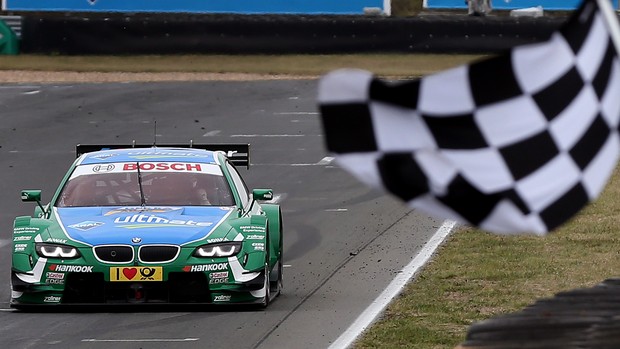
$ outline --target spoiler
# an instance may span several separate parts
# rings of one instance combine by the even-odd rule
[[[191,142],[188,144],[159,144],[154,146],[153,144],[137,144],[134,142],[131,144],[78,144],[76,147],[76,158],[86,153],[103,150],[134,148],[185,148],[189,148],[223,152],[232,163],[236,166],[244,166],[249,169],[250,163],[250,144],[198,144]]]

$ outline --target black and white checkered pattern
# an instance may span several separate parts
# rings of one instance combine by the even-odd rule
[[[595,0],[585,0],[583,5],[563,27],[543,43],[516,47],[506,54],[411,81],[391,83],[375,78],[370,72],[355,70],[339,70],[322,77],[319,88],[319,100],[328,151],[336,155],[338,163],[368,185],[381,188],[429,214],[465,222],[496,233],[534,233],[542,235],[565,222],[602,191],[617,162],[620,148],[619,128],[620,110],[620,62],[608,28],[619,27],[615,18],[609,25]]]

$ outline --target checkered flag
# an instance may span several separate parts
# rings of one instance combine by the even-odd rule
[[[545,42],[515,47],[504,55],[448,70],[416,80],[393,82],[382,81],[368,72],[355,70],[339,70],[322,77],[319,88],[319,102],[328,150],[335,154],[337,162],[364,183],[391,193],[409,204],[432,215],[457,220],[497,233],[532,233],[543,235],[562,224],[600,194],[615,167],[619,153],[620,83],[620,66],[618,56],[618,22],[608,0],[586,0],[565,25]]]

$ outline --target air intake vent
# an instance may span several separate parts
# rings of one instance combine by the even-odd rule
[[[106,245],[104,246],[98,246],[94,247],[94,252],[96,256],[100,261],[110,263],[128,263],[133,261],[134,257],[134,251],[133,247],[124,245]]]
[[[170,262],[174,261],[177,257],[180,251],[180,246],[162,245],[146,245],[140,247],[139,252],[139,261],[146,263],[163,263]]]

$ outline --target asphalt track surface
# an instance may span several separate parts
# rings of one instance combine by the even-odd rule
[[[0,347],[5,348],[171,348],[325,348],[334,342],[412,259],[442,223],[408,209],[397,201],[366,188],[334,164],[325,152],[316,104],[316,80],[241,82],[40,84],[0,85],[0,189]],[[48,199],[75,156],[74,151],[76,143],[99,143],[152,142],[156,139],[158,144],[186,142],[225,143],[251,143],[252,167],[241,171],[249,187],[269,187],[274,189],[275,200],[282,205],[284,224],[284,292],[265,310],[231,307],[157,308],[119,309],[106,306],[57,312],[17,312],[8,307],[12,223],[15,216],[31,214],[35,206],[20,201],[19,190],[24,189],[43,189],[43,199]]]

